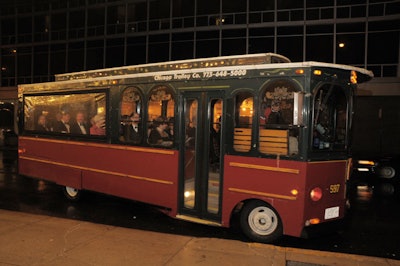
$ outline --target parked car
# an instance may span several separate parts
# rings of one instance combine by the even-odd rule
[[[400,155],[396,155],[394,156],[386,156],[374,158],[358,158],[354,159],[353,164],[353,170],[352,175],[350,179],[350,183],[355,187],[360,186],[367,186],[373,188],[374,193],[387,196],[396,194],[400,194]]]

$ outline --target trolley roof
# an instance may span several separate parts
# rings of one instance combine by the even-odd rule
[[[311,61],[303,62],[292,62],[284,56],[272,53],[265,54],[254,54],[196,59],[157,63],[101,69],[70,73],[56,75],[56,80],[52,82],[19,85],[19,96],[25,90],[32,91],[46,91],[60,85],[89,83],[96,86],[101,84],[105,86],[112,85],[121,84],[120,82],[127,79],[144,78],[152,77],[156,81],[167,82],[173,80],[181,80],[186,79],[195,80],[219,78],[213,74],[220,71],[245,70],[253,70],[258,71],[261,76],[271,74],[271,70],[279,69],[286,70],[297,68],[326,68],[339,69],[349,71],[354,71],[358,73],[358,84],[369,80],[374,77],[372,72],[362,68],[346,65]],[[205,72],[213,73],[205,79]]]
[[[267,53],[263,54],[253,54],[229,56],[194,59],[167,62],[146,64],[102,69],[98,70],[93,70],[61,74],[55,74],[55,80],[58,81],[93,78],[134,74],[156,72],[171,71],[176,70],[205,68],[230,66],[251,65],[282,63],[289,63],[291,62],[287,57],[273,53]]]

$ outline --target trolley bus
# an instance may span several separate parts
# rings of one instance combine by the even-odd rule
[[[371,79],[374,75],[370,71],[352,66],[315,62],[292,62],[287,58],[276,53],[219,57],[120,67],[56,75],[54,82],[19,85],[20,105],[19,174],[52,182],[62,186],[67,197],[73,200],[78,199],[83,191],[88,190],[139,201],[155,206],[173,218],[215,226],[229,227],[236,216],[244,233],[250,240],[269,243],[284,235],[300,237],[304,229],[344,218],[346,201],[346,183],[349,173],[350,130],[352,122],[353,94],[357,84]]]

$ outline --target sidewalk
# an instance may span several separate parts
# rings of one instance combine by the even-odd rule
[[[400,261],[373,257],[279,247],[255,243],[244,243],[239,241],[207,238],[199,238],[137,230],[73,220],[9,211],[0,209],[0,265],[161,265],[287,265],[291,266],[322,265],[332,265],[349,266],[360,265],[364,266],[387,265],[400,265]]]

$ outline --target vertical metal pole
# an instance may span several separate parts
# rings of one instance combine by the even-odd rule
[[[103,67],[105,68],[107,65],[107,44],[106,40],[107,28],[107,21],[108,7],[107,5],[104,7],[105,9],[103,21],[104,26],[103,35],[104,50],[103,57]],[[85,43],[86,45],[86,41],[85,39]]]
[[[65,58],[64,72],[67,72],[68,70],[68,61],[69,55],[68,57],[69,49],[69,37],[70,13],[70,1],[67,1],[67,9],[66,14],[67,12],[66,19],[66,35],[65,52]]]
[[[88,37],[87,35],[88,29],[88,0],[86,0],[85,3],[85,13],[84,30],[84,60],[83,69],[86,70],[87,70],[87,64],[86,51],[86,41]],[[103,51],[103,56],[104,54],[104,49]],[[104,59],[103,61],[103,66],[104,64]]]
[[[2,52],[0,52],[0,87],[2,86],[3,82],[3,66],[2,61],[3,63],[3,57]],[[2,23],[0,23],[0,36],[1,36],[3,36],[2,31]],[[3,42],[1,41],[4,40],[0,37],[0,47],[2,47]],[[0,50],[1,51],[1,49]]]
[[[35,55],[34,57],[35,49],[33,44],[34,40],[34,16],[32,12],[31,17],[31,21],[32,25],[31,30],[32,37],[31,54],[31,69],[30,82],[33,83],[34,81],[34,71]],[[16,42],[18,34],[18,18],[17,20],[18,14],[16,17],[16,23],[15,21],[16,27],[16,33],[15,38],[16,38],[15,42]],[[26,83],[26,80],[25,81]]]
[[[123,64],[124,66],[127,65],[127,48],[128,44],[127,41],[128,23],[128,3],[126,2],[124,3],[125,7],[125,10],[124,15],[125,13],[124,24],[124,53]]]
[[[220,5],[219,16],[220,23],[219,24],[219,50],[218,55],[221,56],[222,54],[222,23],[223,25],[222,20],[222,1],[224,0],[219,0]]]
[[[172,21],[173,17],[173,2],[172,0],[168,0],[170,1],[170,12],[169,17],[170,15],[169,32],[169,53],[168,58],[170,62],[172,59],[172,31],[173,25]]]
[[[400,77],[400,56],[398,58],[397,73],[397,77]],[[400,46],[399,44],[399,49],[398,54],[400,55]]]
[[[150,31],[149,30],[150,10],[150,0],[147,0],[146,3],[147,8],[146,13],[146,46],[146,63],[150,62],[149,61],[149,39],[150,41],[149,35]]]
[[[17,55],[19,51],[17,50],[18,40],[18,21],[16,18],[17,23],[16,24],[16,28],[15,41],[13,47],[14,47],[12,51],[14,58],[14,84],[10,84],[8,85],[16,86],[18,82],[17,83],[18,77],[18,57]],[[18,18],[18,13],[16,17]],[[18,9],[15,11],[18,12]],[[32,15],[32,19],[33,21],[33,17]],[[32,28],[33,30],[33,25]],[[32,38],[33,40],[33,35]]]
[[[336,63],[337,44],[337,1],[335,0],[334,3],[334,24],[333,41],[333,63]]]
[[[149,61],[149,27],[150,11],[150,0],[147,0],[147,10],[146,14],[147,18],[146,19],[146,63],[150,62]]]
[[[50,1],[49,6],[49,12],[48,17],[49,15],[49,20],[47,21],[45,21],[46,26],[45,31],[47,28],[48,38],[48,54],[47,63],[48,67],[47,76],[47,81],[51,81],[51,55],[52,57],[51,48],[51,20],[52,8],[52,4]],[[46,20],[46,17],[45,18]]]
[[[278,0],[275,0],[274,3],[274,53],[277,53],[277,20],[278,8],[277,3],[278,5]]]
[[[303,28],[303,52],[302,61],[306,61],[306,56],[307,34],[307,27],[306,23],[307,19],[306,14],[307,16],[307,7],[306,0],[304,0],[303,7],[303,21],[304,19]]]
[[[246,51],[245,53],[248,54],[249,52],[249,18],[250,14],[248,13],[250,13],[249,6],[249,0],[247,0],[246,3],[246,49],[245,47]]]
[[[367,57],[368,51],[368,40],[369,36],[368,32],[369,28],[369,0],[367,0],[366,5],[366,10],[365,33],[365,40],[364,57],[364,68],[367,68],[368,62],[368,55]]]
[[[193,58],[196,58],[197,46],[197,0],[194,0],[194,28],[193,45]]]

